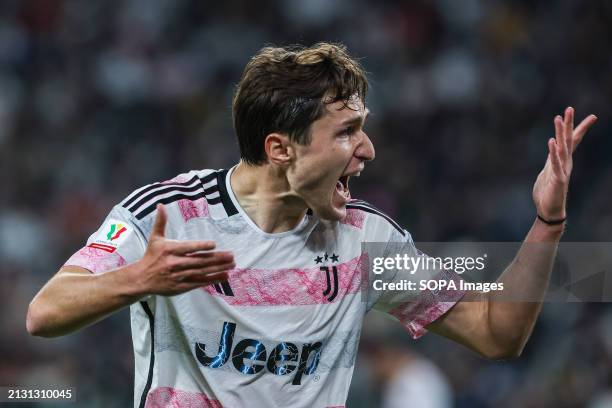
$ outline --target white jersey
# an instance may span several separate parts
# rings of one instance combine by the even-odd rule
[[[372,307],[394,315],[416,338],[425,333],[425,326],[445,313],[463,294],[459,291],[441,301],[437,294],[428,291],[406,294],[405,303],[391,305],[385,301],[385,296],[362,290],[361,268],[367,259],[360,244],[365,241],[402,242],[412,251],[417,251],[409,234],[388,217],[365,202],[355,200],[347,205],[347,218],[341,222],[322,221],[309,212],[293,230],[274,234],[262,232],[241,208],[232,191],[229,170],[201,170],[186,173],[166,182],[152,184],[137,190],[112,209],[102,226],[89,239],[86,246],[71,257],[64,265],[77,265],[99,274],[136,261],[143,256],[156,214],[156,204],[165,203],[168,216],[166,237],[178,240],[215,240],[218,250],[232,250],[236,265],[226,282],[197,289],[171,297],[151,295],[130,306],[132,338],[135,355],[134,407],[341,407],[345,404],[352,375],[364,314]],[[453,272],[440,272],[434,278],[457,279]]]

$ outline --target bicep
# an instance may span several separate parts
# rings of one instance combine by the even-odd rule
[[[60,268],[60,269],[54,277],[67,274],[74,274],[93,275],[92,271],[86,268],[75,265],[67,265]]]
[[[83,267],[78,266],[74,265],[66,265],[61,267],[57,273],[53,276],[49,280],[43,287],[39,292],[35,298],[36,299],[44,293],[50,290],[55,291],[58,286],[58,284],[66,283],[66,278],[77,276],[94,276],[93,272]]]

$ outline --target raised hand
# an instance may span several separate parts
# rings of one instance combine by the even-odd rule
[[[165,229],[167,218],[165,207],[160,204],[157,208],[157,213],[145,254],[139,262],[141,270],[138,281],[143,293],[165,295],[176,295],[199,287],[221,282],[228,279],[228,271],[236,266],[231,252],[212,251],[216,244],[212,241],[179,241],[167,239],[165,235]]]
[[[567,107],[563,118],[559,115],[554,118],[555,138],[548,139],[548,148],[549,152],[547,160],[534,185],[533,192],[533,198],[538,215],[549,221],[561,220],[566,218],[566,198],[573,165],[573,153],[582,140],[588,129],[594,124],[597,119],[595,115],[588,115],[574,130],[574,108]]]

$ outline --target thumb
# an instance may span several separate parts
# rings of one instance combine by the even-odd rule
[[[156,236],[161,237],[165,237],[165,229],[167,220],[167,216],[165,208],[163,204],[158,204],[156,208],[157,212],[156,218],[151,232],[151,238]]]

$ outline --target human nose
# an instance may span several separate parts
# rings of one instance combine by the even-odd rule
[[[360,143],[355,152],[355,156],[364,161],[372,161],[375,157],[375,150],[373,145],[370,139],[366,133],[362,132],[363,137]]]

